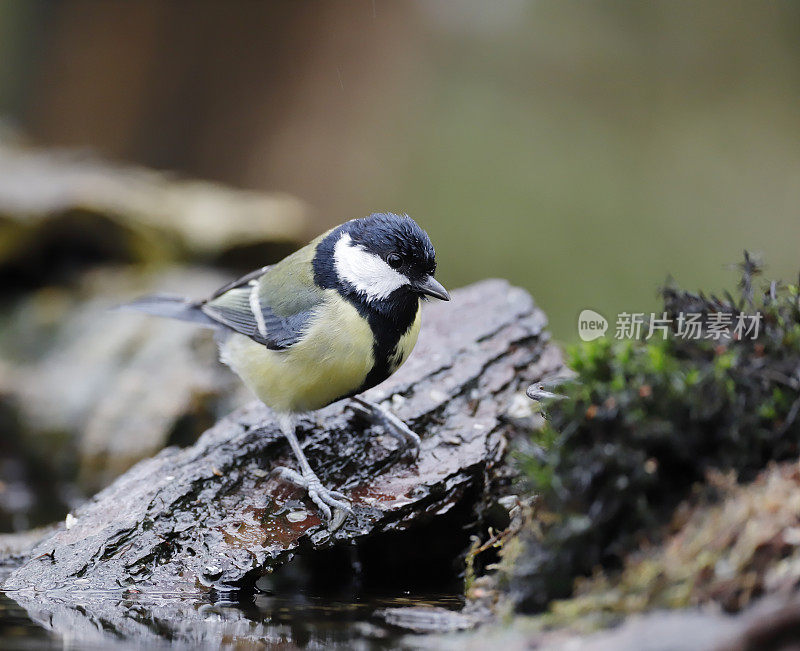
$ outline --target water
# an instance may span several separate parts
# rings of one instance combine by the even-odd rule
[[[456,593],[379,595],[360,592],[329,594],[313,594],[300,590],[280,596],[259,592],[240,601],[217,599],[201,594],[191,596],[163,594],[134,595],[122,597],[118,594],[89,592],[63,599],[0,592],[0,647],[5,651],[34,649],[151,648],[260,648],[277,645],[312,649],[321,648],[376,649],[396,647],[402,636],[409,632],[390,625],[382,614],[387,609],[428,606],[455,612],[463,606],[463,599]],[[6,567],[0,573],[0,581],[14,568]]]
[[[10,651],[14,649],[34,649],[63,648],[57,636],[34,623],[27,615],[27,611],[0,591],[0,648]]]

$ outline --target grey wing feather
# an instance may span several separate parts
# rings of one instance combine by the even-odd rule
[[[249,295],[249,287],[241,288],[235,287],[201,305],[201,309],[206,315],[220,323],[238,332],[254,338],[260,337],[256,320],[250,308]]]
[[[253,280],[262,277],[274,265],[268,265],[253,271],[219,288],[208,300],[210,301],[220,296],[233,289],[246,285]]]
[[[309,305],[293,314],[283,315],[276,314],[265,295],[262,285],[264,276],[271,267],[265,267],[239,279],[218,290],[212,297],[199,305],[202,312],[210,318],[231,329],[247,336],[271,349],[278,350],[290,347],[302,337],[315,305]]]

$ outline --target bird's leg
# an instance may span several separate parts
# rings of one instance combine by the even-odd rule
[[[280,414],[279,419],[280,426],[283,434],[289,442],[300,467],[300,472],[286,467],[274,468],[281,476],[296,484],[305,488],[310,498],[318,507],[329,523],[334,519],[331,511],[332,507],[342,512],[341,517],[337,517],[338,524],[335,528],[341,525],[347,513],[352,514],[352,510],[346,496],[339,492],[325,488],[310,466],[297,439],[295,431],[295,420],[293,416],[288,414]]]
[[[365,416],[374,423],[382,426],[385,432],[397,440],[403,453],[407,453],[414,459],[418,458],[420,447],[420,438],[396,416],[379,404],[371,402],[359,397],[353,397],[352,400],[354,409]]]

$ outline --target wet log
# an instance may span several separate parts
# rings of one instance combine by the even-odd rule
[[[468,495],[477,503],[488,488],[505,452],[515,409],[530,402],[523,394],[531,383],[561,370],[561,355],[545,333],[546,318],[527,293],[502,281],[485,281],[455,292],[451,302],[425,305],[420,342],[406,364],[391,378],[365,395],[369,400],[384,401],[422,437],[421,454],[414,463],[397,459],[392,439],[380,435],[380,427],[369,425],[343,401],[302,420],[300,436],[307,456],[324,483],[347,494],[355,512],[332,534],[300,490],[269,473],[274,466],[294,464],[271,410],[255,402],[219,422],[188,449],[166,449],[153,458],[141,462],[69,517],[62,529],[33,548],[28,560],[6,580],[5,590],[39,593],[108,590],[194,592],[205,587],[225,591],[250,588],[261,575],[290,559],[301,548],[305,554],[339,543],[355,543],[388,531],[407,529],[444,516]]]

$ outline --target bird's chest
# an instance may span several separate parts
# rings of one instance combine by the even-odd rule
[[[222,360],[232,367],[262,401],[277,411],[299,412],[316,410],[344,396],[353,394],[361,385],[373,366],[373,337],[368,323],[358,315],[356,309],[344,301],[329,300],[323,303],[309,322],[307,329],[301,339],[285,350],[271,350],[242,335],[232,335],[222,350]]]
[[[271,350],[243,335],[233,334],[222,349],[222,360],[232,367],[261,400],[277,411],[301,412],[319,409],[336,400],[358,393],[383,381],[405,361],[416,343],[420,325],[419,308],[410,316],[409,325],[391,328],[377,326],[346,301],[337,300],[332,295],[330,300],[325,301],[311,320],[305,333],[299,341],[285,350]]]
[[[378,319],[370,319],[374,341],[373,349],[374,355],[374,364],[361,389],[365,390],[380,383],[396,371],[406,360],[415,346],[419,333],[421,321],[421,312],[418,299],[415,298],[413,303],[406,311],[405,317],[399,321],[383,322]]]

